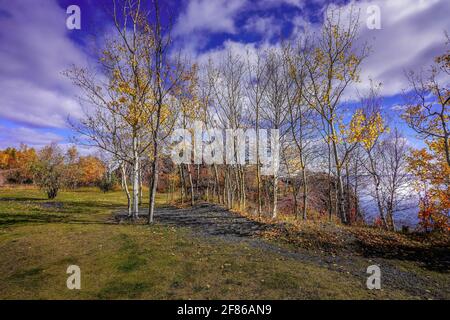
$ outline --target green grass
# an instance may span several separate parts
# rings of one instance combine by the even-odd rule
[[[113,211],[125,209],[126,199],[121,192],[102,193],[92,188],[61,192],[55,200],[48,201],[41,192],[33,188],[0,189],[0,299],[7,299],[327,299],[360,299],[411,298],[406,292],[395,290],[368,291],[365,287],[365,279],[319,266],[290,259],[240,243],[226,243],[219,240],[209,240],[200,238],[187,229],[170,227],[157,224],[151,226],[114,223],[111,219]],[[67,290],[66,285],[66,269],[71,263],[81,267],[81,290]],[[159,195],[157,200],[160,205],[165,200],[165,196]]]

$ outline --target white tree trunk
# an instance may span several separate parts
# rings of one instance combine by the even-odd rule
[[[277,216],[277,209],[278,191],[278,178],[277,174],[274,174],[273,181],[273,203],[272,218],[276,218]]]
[[[130,217],[132,216],[131,197],[129,192],[127,179],[126,175],[125,164],[122,162],[121,161],[120,168],[121,166],[122,178],[122,186],[126,194],[127,198],[127,206],[128,216]]]
[[[133,218],[138,218],[139,210],[139,165],[138,144],[137,138],[135,135],[133,138]]]

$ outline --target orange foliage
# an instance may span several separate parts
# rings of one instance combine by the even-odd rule
[[[418,192],[421,193],[419,205],[419,212],[420,226],[425,230],[445,230],[450,231],[449,215],[450,211],[450,169],[442,151],[442,144],[437,139],[431,142],[427,142],[428,149],[412,150],[411,155],[407,158],[409,171],[414,174],[417,179],[415,182],[415,186]]]
[[[72,147],[67,150],[65,160],[63,173],[64,179],[64,184],[66,187],[89,186],[95,185],[102,177],[106,170],[103,162],[99,159],[93,156],[80,157],[76,147]],[[25,145],[21,145],[20,149],[8,148],[4,150],[0,150],[0,169],[9,171],[6,178],[11,182],[16,183],[29,183],[33,182],[33,166],[37,161],[37,155],[36,150]]]
[[[8,148],[0,152],[0,169],[10,170],[8,177],[8,179],[14,182],[22,183],[27,182],[31,182],[33,177],[31,170],[32,164],[36,161],[37,157],[36,151],[34,149],[22,144],[19,149],[12,148]]]
[[[99,181],[104,174],[106,170],[104,165],[102,161],[95,157],[91,156],[87,156],[85,157],[80,157],[78,165],[80,172],[79,183],[86,186],[89,185],[93,185]]]

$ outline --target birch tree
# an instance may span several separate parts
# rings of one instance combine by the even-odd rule
[[[324,129],[328,132],[327,139],[330,146],[333,163],[336,174],[338,199],[337,200],[339,217],[343,223],[347,223],[345,208],[344,184],[342,178],[342,172],[348,151],[343,156],[339,150],[342,139],[339,129],[339,120],[342,97],[349,85],[359,80],[360,64],[367,55],[368,51],[365,45],[359,48],[354,47],[359,27],[359,15],[352,12],[346,17],[341,17],[341,12],[333,10],[327,13],[319,38],[314,47],[313,59],[305,61],[309,80],[311,84],[304,96],[310,106],[314,108],[324,120]]]
[[[258,216],[261,216],[262,208],[261,171],[261,166],[259,144],[260,134],[261,110],[265,95],[268,83],[268,79],[266,69],[267,65],[265,62],[265,56],[261,53],[257,53],[253,60],[247,52],[247,83],[245,87],[246,89],[247,99],[251,108],[254,112],[255,118],[254,123],[256,134],[256,172],[257,194],[257,212]]]
[[[145,31],[151,41],[148,43],[147,60],[147,76],[150,82],[151,95],[152,99],[149,103],[145,105],[145,110],[150,117],[151,149],[152,147],[151,162],[151,173],[149,191],[149,205],[148,224],[153,223],[155,200],[157,190],[159,169],[159,163],[162,144],[169,136],[175,121],[167,121],[170,115],[170,102],[177,87],[183,80],[184,72],[184,65],[180,55],[170,51],[173,47],[173,43],[171,35],[172,25],[172,20],[164,23],[161,17],[160,4],[158,0],[154,0],[151,12],[150,18],[146,20]]]
[[[287,130],[286,126],[287,122],[287,107],[288,85],[288,77],[283,66],[284,61],[281,52],[274,51],[270,51],[267,56],[265,77],[267,77],[267,87],[264,97],[263,118],[267,124],[272,129],[281,131],[279,137],[282,142]],[[272,218],[276,218],[278,211],[278,193],[279,175],[278,170],[274,170],[272,178],[273,195],[272,204]],[[274,167],[278,167],[277,163]]]
[[[213,90],[213,105],[218,121],[224,130],[229,129],[233,130],[242,129],[244,124],[244,96],[245,64],[240,56],[229,50],[226,55],[219,65],[212,68],[209,73]],[[241,207],[245,201],[245,196],[244,171],[243,166],[237,163],[237,150],[239,150],[238,141],[237,137],[233,136],[226,142],[234,147],[231,158],[226,160],[229,162],[225,167],[224,190],[223,188],[225,202],[229,208],[233,207],[235,193],[237,192]]]
[[[110,153],[118,160],[127,162],[132,166],[133,190],[133,217],[137,219],[139,211],[139,161],[149,147],[145,140],[147,121],[144,105],[148,99],[150,92],[149,88],[150,82],[146,72],[147,60],[147,45],[152,42],[146,33],[140,0],[132,0],[128,1],[113,1],[113,9],[112,18],[116,33],[107,38],[99,56],[98,68],[91,70],[75,67],[66,72],[67,76],[73,80],[74,84],[81,88],[82,94],[81,100],[86,105],[84,118],[78,123],[74,124],[75,129],[93,144]],[[102,73],[97,73],[99,68]]]

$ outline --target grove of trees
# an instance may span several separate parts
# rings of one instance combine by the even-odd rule
[[[123,190],[127,194],[129,214],[134,220],[139,217],[143,185],[147,183],[149,195],[148,224],[153,222],[156,192],[163,191],[173,200],[176,193],[183,204],[188,199],[191,206],[200,200],[215,201],[227,207],[276,218],[280,212],[305,220],[321,217],[346,224],[362,221],[365,212],[359,198],[368,196],[375,205],[380,226],[394,231],[396,213],[401,210],[412,185],[418,197],[422,227],[426,229],[448,230],[450,205],[449,114],[449,51],[443,52],[428,72],[406,74],[411,84],[405,91],[406,106],[402,118],[424,141],[427,147],[419,150],[411,148],[402,134],[401,125],[388,123],[382,99],[382,84],[371,82],[370,90],[361,93],[356,109],[346,107],[346,95],[358,82],[369,80],[360,78],[363,62],[370,53],[369,46],[358,39],[360,25],[358,12],[343,13],[337,10],[327,12],[320,31],[303,33],[268,49],[258,48],[243,53],[228,49],[219,60],[209,59],[207,63],[194,62],[178,51],[171,33],[172,19],[162,16],[163,2],[139,0],[113,1],[111,16],[114,29],[97,53],[99,62],[92,69],[75,66],[64,72],[81,91],[80,101],[86,111],[83,118],[70,121],[79,143],[101,149],[121,172]],[[215,129],[225,133],[227,129],[256,129],[256,164],[226,163],[222,162],[206,163],[196,160],[206,146],[214,142],[208,136],[194,137],[193,125],[199,120],[206,129]],[[36,158],[34,179],[52,198],[64,173],[60,165],[71,166],[76,156],[61,154],[54,145],[31,155],[22,149],[23,157]],[[260,139],[261,129],[278,129],[277,141],[280,147],[279,169],[270,175],[262,175]],[[174,164],[170,159],[171,149],[176,143],[193,143],[191,164]],[[80,179],[65,178],[71,185],[88,184],[91,176],[101,177],[108,170],[97,167]],[[171,134],[178,128],[192,130],[191,141],[175,141]],[[227,137],[236,142],[232,159],[238,157],[237,137]],[[77,166],[92,159],[79,159]],[[23,181],[28,179],[25,169]],[[274,139],[273,133],[265,139]]]
[[[69,189],[73,189],[84,186],[100,186],[107,175],[107,170],[104,161],[94,156],[80,156],[76,148],[72,146],[64,152],[57,144],[51,144],[37,151],[23,144],[19,149],[9,148],[0,151],[0,169],[4,178],[6,183],[35,184],[45,191],[49,199],[55,198],[61,188]]]

